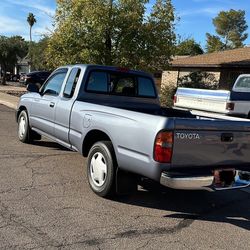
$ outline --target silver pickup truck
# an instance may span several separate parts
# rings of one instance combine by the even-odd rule
[[[20,141],[28,143],[45,136],[72,150],[77,151],[87,158],[87,175],[91,189],[100,196],[104,197],[109,196],[115,192],[120,193],[136,189],[138,181],[143,177],[156,181],[165,186],[178,189],[220,190],[246,187],[250,185],[250,122],[200,119],[185,111],[163,108],[160,105],[155,85],[151,75],[138,71],[134,71],[121,68],[91,65],[76,65],[62,67],[55,70],[40,89],[35,84],[27,86],[29,93],[23,95],[20,99],[17,111],[18,135]]]

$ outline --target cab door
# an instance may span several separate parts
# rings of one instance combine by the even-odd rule
[[[54,73],[42,87],[39,95],[34,98],[30,113],[30,120],[31,126],[51,136],[54,136],[54,126],[55,112],[58,101],[60,91],[66,76],[68,68],[61,68]]]
[[[76,86],[80,78],[81,70],[79,67],[75,67],[71,69],[71,70],[65,84],[64,89],[57,102],[55,114],[55,136],[60,143],[66,143],[69,147],[70,142],[69,137],[71,112],[73,104],[76,98],[75,93]]]

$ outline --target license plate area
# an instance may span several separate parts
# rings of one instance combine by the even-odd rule
[[[232,169],[217,169],[219,170],[214,170],[213,175],[214,173],[214,177],[213,188],[216,190],[222,190],[231,189],[242,188],[250,186],[250,172],[243,171]]]

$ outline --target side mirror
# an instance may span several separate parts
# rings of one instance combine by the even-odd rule
[[[32,84],[28,84],[27,87],[27,91],[30,92],[39,93],[39,88],[37,84],[31,83]]]

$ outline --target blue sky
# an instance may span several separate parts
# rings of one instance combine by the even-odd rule
[[[10,36],[13,35],[20,35],[27,39],[28,41],[29,37],[29,27],[27,21],[28,12],[32,12],[36,16],[37,22],[33,27],[33,36],[34,40],[38,40],[41,38],[42,34],[51,32],[52,28],[52,24],[53,18],[52,18],[55,12],[56,4],[54,0],[0,0],[0,35]]]
[[[206,39],[205,33],[207,32],[214,34],[214,27],[211,20],[222,10],[237,9],[235,10],[242,9],[246,11],[246,19],[250,27],[250,7],[249,0],[172,0],[174,6],[176,10],[176,14],[180,17],[180,21],[177,24],[177,33],[181,35],[181,37],[186,38],[192,37],[204,47]],[[37,21],[33,29],[33,34],[34,40],[39,40],[44,33],[48,33],[53,30],[52,25],[53,16],[55,12],[56,4],[56,0],[1,0],[0,5],[0,35],[4,35],[8,36],[15,35],[20,35],[28,40],[29,34],[29,27],[26,21],[28,13],[31,12],[35,14]],[[155,0],[151,0],[148,5],[149,9]],[[249,37],[245,43],[250,44],[250,39]],[[250,34],[250,29],[248,31]]]

